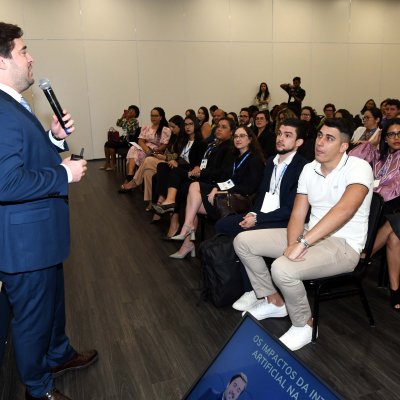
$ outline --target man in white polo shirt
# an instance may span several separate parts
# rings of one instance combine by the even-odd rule
[[[285,317],[288,313],[293,326],[279,339],[291,350],[296,350],[311,342],[312,330],[312,316],[305,289],[302,280],[324,277],[352,271],[357,264],[367,236],[369,210],[372,196],[373,174],[370,166],[366,161],[346,155],[352,131],[345,119],[327,119],[317,135],[315,151],[315,160],[304,167],[300,177],[294,206],[287,229],[273,229],[240,233],[234,240],[235,250],[245,267],[256,295],[260,300],[248,311],[259,320],[271,317]],[[276,258],[269,271],[263,257]],[[311,211],[309,222],[305,224],[310,205]],[[283,297],[278,293],[274,284],[278,287]]]

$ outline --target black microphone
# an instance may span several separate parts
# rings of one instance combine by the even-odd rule
[[[52,109],[56,116],[60,124],[67,134],[69,133],[67,128],[66,128],[63,120],[62,119],[64,115],[63,110],[57,99],[53,90],[51,86],[51,82],[48,78],[44,78],[39,81],[39,86],[43,91],[47,99],[50,104]]]

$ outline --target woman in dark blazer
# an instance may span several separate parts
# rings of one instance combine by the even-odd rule
[[[203,180],[190,184],[187,200],[185,221],[180,234],[173,237],[172,240],[184,240],[180,250],[171,256],[173,258],[183,258],[189,253],[194,254],[194,244],[190,242],[194,239],[194,233],[197,226],[197,213],[206,214],[213,219],[218,219],[219,215],[214,204],[214,198],[217,193],[236,193],[244,195],[249,195],[254,194],[257,190],[261,180],[264,167],[264,159],[254,132],[249,127],[238,127],[234,134],[233,146],[229,149],[230,157],[225,157],[225,163],[221,163],[215,164],[215,168],[207,168],[202,175]],[[218,137],[229,133],[228,126],[225,127],[224,120],[221,120],[216,133]],[[205,174],[208,180],[204,180]]]
[[[179,228],[179,204],[180,196],[178,196],[180,189],[187,183],[191,181],[188,174],[198,165],[199,167],[207,146],[202,137],[201,130],[198,120],[192,116],[187,116],[184,121],[184,127],[186,135],[186,142],[183,146],[178,159],[166,163],[158,164],[157,168],[157,172],[154,177],[153,186],[153,199],[157,200],[153,207],[157,213],[153,218],[153,222],[160,219],[159,214],[163,214],[172,212],[170,227],[167,237],[173,236]]]

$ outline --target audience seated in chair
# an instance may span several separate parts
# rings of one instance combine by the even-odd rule
[[[254,121],[255,125],[253,129],[255,133],[265,158],[266,159],[276,154],[276,150],[275,146],[276,138],[275,132],[271,129],[270,120],[270,115],[268,109],[263,111],[259,111],[255,114]]]
[[[213,122],[211,132],[209,136],[205,139],[207,144],[212,143],[216,138],[215,132],[218,126],[218,123],[221,118],[226,117],[226,112],[223,110],[219,108],[217,108],[213,113]]]
[[[207,146],[202,137],[199,123],[197,118],[193,117],[186,117],[184,121],[185,139],[184,146],[181,151],[178,159],[166,164],[159,164],[157,167],[157,173],[154,177],[155,182],[153,196],[157,198],[157,202],[152,206],[158,214],[172,213],[170,227],[166,239],[176,234],[179,228],[179,211],[182,200],[185,201],[187,193],[187,188],[191,180],[189,175],[192,170],[199,168],[205,151]],[[160,217],[156,214],[153,219],[154,222]]]
[[[334,104],[332,103],[327,103],[324,107],[323,109],[324,115],[317,126],[317,131],[322,127],[325,122],[326,119],[334,118],[334,115],[336,111],[336,108]]]
[[[104,146],[105,160],[106,158],[105,164],[100,168],[109,171],[114,170],[116,165],[116,153],[118,149],[127,148],[129,147],[129,141],[134,141],[139,130],[139,124],[137,118],[139,117],[140,111],[136,105],[131,105],[123,113],[121,117],[117,120],[116,125],[123,129],[124,134],[120,137],[118,132],[113,127],[109,128],[107,141]]]
[[[368,99],[361,110],[360,113],[354,116],[354,122],[356,129],[359,127],[361,127],[363,124],[363,117],[366,111],[375,108],[377,108],[377,106],[374,100],[372,99]]]
[[[276,139],[276,149],[277,155],[269,157],[266,163],[261,183],[258,189],[257,196],[254,204],[249,213],[243,214],[234,214],[218,220],[215,226],[216,233],[223,233],[231,236],[235,236],[241,232],[249,230],[287,227],[294,200],[296,194],[298,179],[303,167],[308,162],[296,152],[302,144],[304,135],[304,126],[296,119],[288,119],[281,125],[279,133]]]
[[[209,136],[211,133],[211,126],[208,121],[209,121],[209,113],[207,108],[203,106],[201,106],[198,110],[197,117],[200,126],[203,139],[206,140]]]
[[[372,196],[373,176],[371,168],[367,162],[346,154],[352,133],[351,129],[345,119],[327,119],[318,133],[316,144],[316,160],[306,165],[300,175],[296,198],[287,229],[272,229],[244,232],[235,237],[234,246],[236,252],[246,269],[256,295],[260,300],[248,311],[258,319],[273,317],[285,317],[288,313],[293,326],[279,339],[291,350],[298,350],[312,341],[312,316],[305,289],[302,280],[324,277],[352,271],[357,265],[366,240],[370,205]],[[276,258],[269,271],[263,257]],[[311,205],[309,223],[305,223]]]
[[[231,162],[225,162],[225,167],[219,176],[214,176],[212,180],[202,180],[191,183],[187,197],[185,219],[183,227],[179,235],[172,237],[173,240],[183,240],[183,243],[179,251],[169,257],[176,258],[183,258],[189,253],[194,254],[194,235],[198,221],[197,214],[206,214],[215,221],[219,216],[214,204],[214,199],[217,194],[222,193],[235,193],[245,196],[253,195],[258,189],[261,179],[264,166],[264,159],[254,132],[249,128],[245,126],[241,126],[235,130],[233,137],[233,144],[229,150],[234,156]],[[216,133],[218,138],[224,135],[230,137],[230,129],[224,120],[220,120],[220,125]]]
[[[201,163],[193,168],[184,175],[184,179],[182,179],[182,174],[180,174],[179,187],[175,184],[169,185],[166,199],[160,205],[154,206],[155,210],[161,214],[168,212],[174,212],[175,218],[171,220],[175,222],[178,217],[180,207],[185,204],[190,184],[194,181],[211,182],[217,182],[225,172],[226,166],[231,164],[233,158],[232,145],[232,132],[236,127],[234,121],[226,117],[219,119],[216,131],[216,140],[209,144],[207,148],[201,157]],[[168,181],[176,180],[176,174],[172,170]],[[170,232],[173,232],[170,225]]]
[[[378,145],[380,140],[381,130],[379,127],[382,119],[382,115],[381,111],[377,108],[373,108],[365,111],[362,118],[363,126],[358,127],[354,132],[351,141],[352,144],[355,145],[362,143],[371,142],[374,146]]]
[[[277,112],[276,117],[275,126],[274,131],[276,136],[277,135],[279,130],[280,125],[282,124],[284,120],[291,118],[298,118],[297,114],[292,110],[286,107],[284,107]]]
[[[298,153],[304,157],[310,162],[315,159],[315,141],[316,141],[318,118],[313,108],[309,106],[306,106],[301,109],[300,120],[304,123],[306,128],[306,132],[303,145],[299,148]]]
[[[163,153],[165,150],[170,138],[171,134],[165,115],[164,109],[156,107],[151,110],[151,119],[152,125],[143,127],[139,136],[138,143],[131,147],[127,155],[127,174],[125,182],[120,188],[120,192],[123,193],[131,190],[133,185],[132,180],[137,166],[140,166],[147,156],[153,155],[155,153]]]
[[[152,177],[157,171],[158,164],[163,163],[167,163],[171,165],[176,162],[183,148],[187,142],[186,136],[184,130],[184,126],[183,117],[176,115],[169,120],[169,127],[171,131],[171,136],[164,153],[158,152],[153,153],[144,159],[144,160],[136,172],[133,179],[129,183],[124,185],[125,187],[124,193],[139,186],[144,182],[144,201],[149,203],[146,208],[151,209],[152,189]]]
[[[192,164],[189,171],[184,171],[183,175],[180,171],[172,170],[169,177],[167,197],[158,205],[154,207],[156,211],[161,214],[168,212],[173,212],[169,233],[172,233],[172,229],[178,225],[179,211],[183,204],[185,204],[190,184],[194,181],[215,182],[219,179],[225,170],[226,166],[231,164],[233,157],[231,137],[233,131],[236,127],[234,121],[226,117],[222,117],[218,123],[216,133],[217,138],[213,142],[209,144],[206,150],[200,155],[199,164],[193,167]]]
[[[128,148],[129,144],[125,138],[126,137],[120,137],[119,133],[114,127],[110,127],[107,133],[107,142],[105,142],[104,147],[105,161],[104,165],[100,167],[101,170],[110,171],[114,170],[116,166],[116,157],[117,149],[122,148]]]
[[[307,161],[297,153],[297,149],[302,145],[305,131],[303,123],[296,119],[287,119],[281,126],[276,141],[277,156],[268,158],[255,203],[248,214],[234,214],[218,220],[215,226],[216,232],[225,234],[234,237],[241,232],[252,230],[256,230],[276,228],[286,228],[289,220],[297,190],[297,185],[300,174]],[[233,308],[244,312],[258,301],[245,270],[243,270],[242,275],[244,294],[239,300],[234,303]]]
[[[229,112],[228,114],[227,112],[227,117],[234,120],[236,126],[239,126],[239,120],[237,114],[234,112]]]
[[[391,292],[391,305],[395,310],[400,310],[400,289],[399,285],[400,277],[400,196],[400,119],[396,118],[388,121],[382,133],[379,145],[379,150],[370,142],[363,143],[354,148],[349,154],[359,157],[369,162],[372,166],[375,180],[374,185],[374,191],[380,194],[383,198],[385,202],[384,212],[387,220],[378,232],[373,251],[374,254],[386,245],[386,252]]]

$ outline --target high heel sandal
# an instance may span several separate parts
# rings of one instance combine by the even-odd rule
[[[190,240],[194,241],[195,239],[195,232],[193,228],[185,224],[182,226],[185,227],[189,230],[184,234],[182,234],[176,235],[171,237],[171,240],[176,240],[181,241],[185,240],[188,236],[190,236]]]
[[[121,185],[119,190],[117,191],[120,193],[128,193],[133,192],[133,188],[134,189],[138,186],[133,180],[132,187],[128,188],[127,189],[126,185],[129,185],[131,181],[128,182]]]
[[[131,188],[126,188],[124,184],[123,183],[120,187],[120,190],[119,188],[118,193],[124,194],[129,193],[130,193],[134,190]]]
[[[152,207],[155,211],[157,213],[161,215],[171,212],[174,212],[175,210],[175,203],[173,203],[165,205],[161,204],[153,204]]]
[[[190,253],[191,258],[196,256],[195,247],[194,243],[192,246],[192,247],[191,247],[184,252],[183,253],[179,253],[179,251],[175,253],[170,255],[169,257],[171,258],[178,259],[183,259]]]
[[[394,290],[390,289],[390,301],[392,309],[396,311],[400,311],[400,308],[395,307],[398,306],[400,306],[400,288],[396,289],[398,290]]]
[[[170,236],[168,234],[164,236],[162,236],[162,240],[169,241],[173,240],[172,239],[172,237],[176,236],[179,230],[179,225],[177,229],[175,232],[175,233]]]

